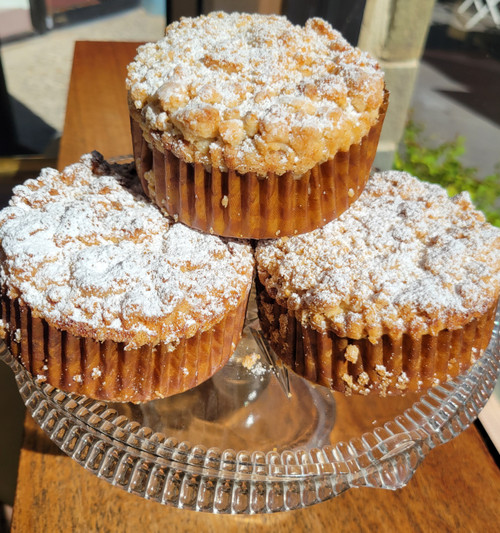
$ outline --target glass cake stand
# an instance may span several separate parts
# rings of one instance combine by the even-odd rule
[[[332,498],[352,487],[400,488],[405,486],[429,451],[459,434],[474,421],[492,393],[500,370],[499,313],[488,350],[465,375],[420,394],[386,398],[348,397],[312,385],[280,367],[260,336],[254,311],[250,310],[242,341],[228,364],[207,382],[180,395],[139,405],[109,403],[65,393],[45,383],[39,383],[12,357],[4,344],[0,348],[0,356],[14,371],[20,393],[35,420],[60,449],[92,473],[114,485],[141,497],[174,507],[214,513],[249,514],[266,513],[303,508]]]

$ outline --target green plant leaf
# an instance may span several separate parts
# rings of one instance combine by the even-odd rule
[[[477,177],[478,168],[465,166],[459,158],[465,154],[465,138],[462,136],[434,147],[427,147],[422,139],[423,126],[415,123],[410,120],[406,127],[401,148],[395,156],[393,168],[397,170],[408,172],[422,180],[441,185],[446,189],[449,195],[453,196],[463,191],[468,191],[472,200],[478,209],[482,210],[490,223],[500,227],[500,211],[498,205],[500,194],[500,161],[495,168],[495,173],[481,179]]]

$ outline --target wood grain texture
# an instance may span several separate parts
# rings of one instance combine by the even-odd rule
[[[78,160],[81,155],[95,149],[101,152],[105,158],[115,157],[121,155],[132,154],[132,148],[125,82],[127,64],[135,57],[137,46],[141,43],[120,43],[120,47],[113,42],[77,42],[75,48],[74,59],[67,104],[67,109],[63,134],[61,140],[58,167],[61,168]]]
[[[21,453],[18,488],[14,510],[12,532],[127,532],[148,531],[202,532],[249,533],[257,531],[278,533],[307,531],[320,532],[342,531],[357,532],[448,532],[494,532],[500,520],[500,473],[474,427],[470,428],[454,440],[432,451],[419,468],[406,488],[393,492],[373,489],[352,489],[334,499],[306,509],[270,515],[242,516],[228,516],[199,513],[171,508],[141,499],[111,485],[88,472],[57,449],[28,416],[26,423],[26,435]]]
[[[114,532],[209,532],[242,533],[259,531],[276,533],[309,531],[314,532],[348,531],[353,532],[497,532],[500,521],[500,472],[476,429],[472,427],[450,442],[431,451],[407,486],[395,492],[373,489],[353,489],[332,500],[303,510],[259,516],[221,516],[174,509],[128,494],[89,473],[57,449],[28,415],[26,419],[24,441],[21,453],[12,528],[12,532]],[[97,148],[107,157],[132,152],[124,84],[126,65],[135,54],[137,43],[109,43],[77,42],[68,102],[66,124],[62,140],[59,166],[76,161],[82,153]],[[342,398],[336,407],[350,413],[342,419],[352,420],[351,432],[355,435],[364,430],[357,421],[362,417],[363,402]],[[390,409],[387,400],[374,400],[379,423],[393,414],[394,407],[404,409],[404,399],[398,399]]]

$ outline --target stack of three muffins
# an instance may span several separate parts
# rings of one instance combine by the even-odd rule
[[[352,47],[323,20],[313,19],[300,29],[281,17],[216,13],[170,25],[163,40],[141,47],[127,77],[135,163],[145,197],[139,191],[129,168],[108,165],[94,154],[60,173],[50,171],[16,189],[10,206],[0,215],[4,333],[13,351],[34,375],[64,390],[116,401],[145,401],[180,392],[208,378],[229,359],[241,332],[253,271],[254,255],[247,239],[255,239],[261,324],[272,346],[288,367],[312,381],[345,392],[399,393],[426,387],[464,370],[482,353],[490,337],[499,291],[499,231],[486,224],[464,195],[450,201],[442,190],[400,173],[375,174],[368,180],[387,104],[382,73],[374,59]]]

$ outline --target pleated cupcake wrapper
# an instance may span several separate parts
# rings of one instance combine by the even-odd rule
[[[462,328],[455,330],[443,330],[436,335],[424,335],[416,337],[406,334],[396,339],[384,334],[375,345],[367,339],[354,340],[339,337],[332,332],[322,333],[303,325],[285,308],[276,303],[261,286],[258,290],[258,305],[261,327],[272,348],[285,365],[296,373],[312,382],[343,393],[376,394],[382,395],[421,391],[463,373],[479,358],[488,345],[493,329],[496,310],[496,304],[481,317],[470,321]],[[355,362],[348,361],[345,348],[353,344],[359,351]]]
[[[243,298],[241,303],[211,330],[198,334],[191,338],[182,340],[173,351],[168,351],[166,345],[160,344],[154,347],[146,345],[136,349],[124,350],[125,344],[111,341],[99,342],[90,338],[78,337],[49,325],[44,319],[33,317],[29,308],[21,304],[18,299],[12,300],[2,297],[2,318],[9,326],[9,336],[6,340],[13,354],[34,377],[64,391],[80,394],[99,400],[139,403],[176,394],[194,387],[209,378],[226,363],[232,354],[240,338],[245,316],[247,299]]]
[[[348,151],[337,153],[334,158],[297,177],[290,172],[280,176],[271,173],[264,177],[259,177],[254,173],[240,174],[235,171],[206,170],[203,165],[186,163],[167,150],[161,149],[145,140],[141,126],[132,112],[131,126],[136,166],[144,191],[164,212],[191,227],[207,232],[229,237],[263,239],[309,232],[340,216],[361,194],[369,177],[388,103],[387,91],[377,122],[359,144],[352,145]]]

